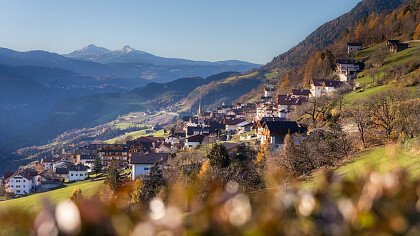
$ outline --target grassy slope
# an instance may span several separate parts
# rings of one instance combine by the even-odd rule
[[[411,42],[409,49],[396,53],[388,53],[385,58],[383,66],[373,69],[367,69],[359,74],[359,78],[355,80],[364,88],[361,90],[352,92],[346,95],[345,100],[345,105],[351,105],[355,101],[359,99],[363,99],[375,94],[386,91],[392,89],[395,85],[391,83],[379,86],[374,86],[372,77],[379,78],[386,77],[389,70],[393,67],[399,66],[405,63],[410,62],[420,61],[420,42]],[[361,51],[356,54],[355,57],[358,60],[365,61],[368,65],[370,62],[369,57],[377,50],[385,45],[385,43],[381,43]],[[420,73],[416,71],[411,73],[414,77],[416,73]]]
[[[39,210],[42,205],[42,200],[47,199],[53,203],[63,200],[68,199],[76,188],[80,188],[84,197],[88,197],[94,195],[99,188],[103,185],[103,181],[92,181],[88,180],[70,184],[63,188],[43,193],[41,193],[15,199],[0,202],[0,210],[6,208],[12,208],[19,209],[27,211],[35,212]]]
[[[352,178],[358,175],[371,169],[383,173],[388,171],[394,168],[401,168],[406,169],[412,178],[418,179],[420,176],[420,153],[408,150],[399,146],[395,144],[391,144],[386,146],[378,147],[363,151],[357,155],[354,159],[350,161],[336,170],[338,174]]]
[[[377,147],[364,150],[352,157],[334,171],[343,177],[351,179],[371,171],[377,171],[380,173],[385,173],[390,170],[398,168],[406,170],[412,179],[420,179],[420,151],[418,142],[414,143],[409,147],[403,147],[397,144],[391,144],[384,146]],[[311,179],[303,182],[303,188],[314,189],[322,179],[323,170],[319,170],[313,174]]]
[[[112,144],[120,142],[124,140],[128,137],[132,138],[130,139],[135,139],[146,136],[162,137],[166,137],[170,134],[168,133],[164,133],[164,131],[163,129],[155,132],[153,133],[146,133],[147,128],[143,130],[126,133],[125,135],[119,136],[115,138],[111,139],[105,141],[105,143]]]

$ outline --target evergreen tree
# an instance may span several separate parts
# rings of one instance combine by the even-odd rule
[[[149,176],[145,179],[144,184],[142,190],[140,194],[142,200],[147,202],[154,198],[159,192],[161,188],[161,187],[165,186],[166,182],[163,176],[162,170],[161,170],[157,164],[155,164],[151,169]]]
[[[93,170],[95,174],[99,174],[102,173],[103,166],[99,155],[97,154],[95,158],[94,164],[94,168]]]
[[[117,190],[122,183],[123,181],[119,168],[119,165],[117,160],[112,160],[108,168],[107,169],[107,174],[108,174],[105,180],[105,184],[107,184],[113,191]]]
[[[227,151],[225,146],[221,144],[215,143],[207,156],[207,157],[210,161],[210,165],[214,167],[225,168],[229,166],[230,164],[230,157],[228,152]]]

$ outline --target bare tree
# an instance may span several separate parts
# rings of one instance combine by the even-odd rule
[[[367,101],[368,109],[369,109],[373,124],[378,127],[384,130],[387,140],[391,140],[391,136],[394,129],[396,125],[397,114],[397,110],[394,108],[394,104],[402,100],[404,96],[400,91],[392,90],[394,91],[384,92],[373,96]]]
[[[359,132],[359,137],[362,144],[362,147],[365,148],[366,146],[366,137],[365,139],[366,132],[368,128],[371,123],[371,118],[369,108],[366,104],[367,104],[367,100],[359,100],[355,102],[354,102],[352,107],[351,107],[347,110],[346,111],[347,116],[355,123]]]

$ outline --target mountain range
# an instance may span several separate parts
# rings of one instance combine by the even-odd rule
[[[111,50],[91,44],[81,49],[68,54],[62,55],[69,58],[70,58],[88,61],[105,64],[112,63],[141,63],[157,65],[176,66],[239,66],[255,68],[259,67],[259,65],[247,62],[235,60],[220,61],[216,62],[186,60],[188,59],[170,58],[160,57],[143,51],[137,50],[127,45],[118,50],[111,51]]]
[[[205,77],[215,74],[227,71],[233,71],[244,72],[251,69],[260,67],[261,65],[246,62],[236,61],[209,62],[195,61],[180,59],[163,58],[144,52],[133,49],[127,46],[120,50],[112,51],[91,45],[67,55],[65,55],[37,50],[25,52],[20,52],[5,48],[0,48],[0,64],[15,66],[34,66],[55,68],[68,70],[84,76],[120,78],[121,79],[130,79],[139,86],[146,84],[144,80],[158,82],[168,82],[179,78],[196,76]]]

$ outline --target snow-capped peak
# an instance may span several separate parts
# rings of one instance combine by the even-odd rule
[[[89,44],[91,45],[88,45],[84,47],[80,50],[73,52],[76,53],[105,53],[111,51],[107,49],[102,47],[99,47],[93,44]]]
[[[132,48],[131,47],[127,45],[125,46],[120,50],[119,51],[124,53],[128,53],[136,50]]]

